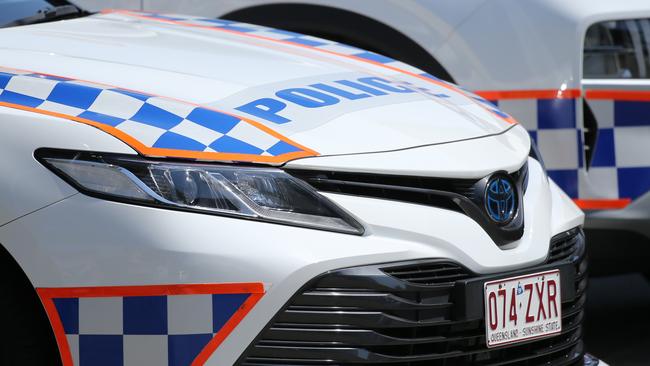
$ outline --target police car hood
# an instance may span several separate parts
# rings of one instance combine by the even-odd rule
[[[23,103],[7,97],[16,93],[41,100],[25,106],[34,110],[91,124],[121,139],[145,155],[191,157],[209,160],[233,160],[280,163],[306,156],[352,154],[399,150],[501,134],[513,126],[514,120],[487,101],[445,82],[429,77],[416,69],[376,54],[328,41],[253,25],[173,15],[160,15],[120,11],[113,11],[84,18],[0,30],[0,68],[14,80],[5,87],[5,106]],[[82,87],[101,91],[91,93],[87,103],[76,102],[87,93]],[[35,76],[41,80],[38,86],[25,87],[25,80]]]

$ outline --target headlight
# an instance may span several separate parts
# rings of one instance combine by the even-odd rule
[[[134,156],[84,152],[75,152],[47,149],[39,149],[35,156],[46,166],[85,194],[104,199],[128,203],[250,219],[361,235],[364,229],[355,219],[304,182],[286,173],[281,169],[244,166],[220,165],[149,160]]]

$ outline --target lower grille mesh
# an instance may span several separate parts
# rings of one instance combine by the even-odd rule
[[[384,272],[399,279],[412,283],[427,285],[440,284],[452,284],[457,281],[470,277],[466,269],[454,263],[437,263],[425,263],[413,265],[408,265],[397,267],[392,267],[388,269],[383,269]]]
[[[560,335],[519,344],[490,349],[486,348],[483,314],[467,317],[460,308],[465,301],[482,301],[482,293],[474,299],[459,299],[456,281],[478,277],[455,263],[434,260],[385,266],[356,267],[332,272],[315,279],[290,301],[289,305],[279,313],[240,359],[238,365],[251,366],[287,365],[292,366],[337,365],[341,366],[364,365],[404,366],[507,365],[581,365],[584,352],[581,337],[586,284],[583,235],[579,229],[552,239],[549,262],[555,264],[570,263],[575,270],[575,296],[562,303],[563,330]]]

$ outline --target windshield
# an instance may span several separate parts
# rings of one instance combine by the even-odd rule
[[[0,27],[11,25],[17,21],[35,16],[55,10],[59,6],[69,5],[69,2],[61,0],[52,0],[48,1],[42,0],[0,0]]]

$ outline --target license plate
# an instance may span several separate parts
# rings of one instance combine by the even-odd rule
[[[559,270],[543,272],[485,282],[484,287],[486,334],[487,346],[492,347],[521,342],[560,333],[562,328],[560,274]]]

